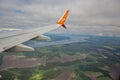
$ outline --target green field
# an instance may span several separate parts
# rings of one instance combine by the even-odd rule
[[[14,80],[12,79],[21,80],[51,80],[58,76],[60,73],[66,70],[71,70],[75,73],[76,77],[76,80],[92,80],[91,77],[93,77],[97,79],[98,80],[114,80],[114,79],[110,74],[110,72],[106,69],[113,69],[117,63],[120,63],[120,54],[118,54],[120,51],[120,38],[113,38],[115,39],[108,37],[90,37],[87,42],[83,42],[60,45],[50,46],[40,48],[36,48],[36,51],[32,52],[29,52],[7,53],[0,54],[0,64],[2,64],[2,62],[3,56],[8,55],[23,55],[27,58],[40,58],[44,56],[48,57],[48,59],[51,59],[55,57],[59,57],[59,58],[64,55],[68,55],[73,56],[77,55],[78,56],[82,54],[87,55],[87,58],[79,60],[74,60],[76,61],[61,63],[62,62],[48,63],[47,62],[46,66],[38,66],[31,68],[17,68],[9,69],[5,71],[0,71],[0,75],[4,76],[3,77],[2,80]]]

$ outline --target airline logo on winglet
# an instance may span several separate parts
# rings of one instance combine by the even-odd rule
[[[65,25],[66,20],[69,13],[69,10],[66,10],[66,12],[64,14],[57,23],[58,24],[65,28],[67,28]]]

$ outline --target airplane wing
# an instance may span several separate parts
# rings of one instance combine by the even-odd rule
[[[45,39],[43,38],[48,38],[48,37],[41,35],[47,32],[55,29],[61,26],[65,28],[66,28],[65,23],[66,20],[69,13],[69,10],[66,10],[66,12],[64,14],[56,24],[51,25],[43,27],[35,28],[36,29],[24,30],[20,30],[12,32],[4,32],[0,34],[0,52],[2,52],[6,50],[19,51],[33,51],[34,49],[28,46],[22,44],[22,43],[31,39],[38,38]]]

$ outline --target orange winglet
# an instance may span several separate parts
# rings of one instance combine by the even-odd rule
[[[69,13],[69,10],[66,10],[66,11],[62,17],[61,17],[57,23],[58,24],[65,28],[66,28],[65,24],[67,17]]]

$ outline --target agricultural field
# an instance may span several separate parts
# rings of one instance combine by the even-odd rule
[[[76,36],[88,37],[85,42],[77,42],[66,44],[61,44],[48,46],[42,47],[37,47],[35,48],[36,50],[32,52],[4,52],[0,54],[0,72],[1,78],[0,80],[119,80],[120,78],[120,68],[119,70],[120,64],[120,38],[118,37],[112,37],[102,36],[104,37],[96,36],[91,36],[87,35],[87,36],[82,35],[78,35]]]

